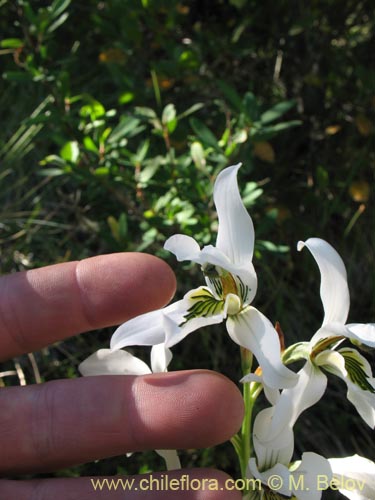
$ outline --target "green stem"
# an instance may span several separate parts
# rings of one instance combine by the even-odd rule
[[[245,408],[245,413],[244,418],[241,429],[241,441],[242,441],[240,461],[241,472],[242,478],[246,478],[246,470],[248,462],[250,457],[251,451],[251,427],[252,409],[251,392],[251,388],[249,383],[245,383],[243,386],[243,396]]]
[[[252,444],[251,440],[252,432],[252,415],[255,402],[262,389],[262,385],[258,382],[243,383],[243,396],[245,409],[245,413],[241,429],[239,433],[236,437],[236,444],[235,448],[239,459],[242,478],[246,479],[246,472],[249,460],[252,453]],[[251,372],[253,357],[252,353],[245,349],[241,348],[241,362],[243,377]]]

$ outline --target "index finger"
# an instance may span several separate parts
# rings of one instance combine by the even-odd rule
[[[100,328],[120,323],[138,315],[164,306],[175,293],[175,277],[169,266],[159,259],[150,255],[137,253],[119,253],[94,257],[80,261],[53,265],[38,269],[7,275],[0,278],[0,361],[27,352],[31,352],[56,341],[88,330]]]

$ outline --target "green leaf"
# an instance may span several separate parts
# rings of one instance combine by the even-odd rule
[[[267,141],[272,138],[280,132],[297,126],[301,126],[302,122],[298,120],[293,120],[288,122],[284,122],[271,126],[267,126],[259,128],[255,128],[255,127],[251,129],[250,134],[253,140],[258,142],[263,141]]]
[[[176,116],[176,110],[174,104],[170,103],[164,109],[162,113],[162,121],[163,125],[166,125],[175,120]]]
[[[289,246],[285,245],[277,245],[272,242],[268,241],[260,240],[258,238],[257,243],[257,247],[265,249],[270,252],[277,253],[284,253],[289,252],[290,248]]]
[[[259,106],[257,100],[255,96],[252,92],[247,92],[243,100],[243,110],[245,114],[250,121],[251,122],[255,122],[259,117]]]
[[[83,140],[84,147],[88,150],[94,152],[94,153],[98,153],[99,151],[97,146],[94,142],[92,138],[89,136],[85,136]]]
[[[289,100],[287,101],[283,101],[277,104],[265,112],[261,115],[260,120],[262,124],[267,124],[279,118],[289,110],[296,105],[296,100]]]
[[[215,136],[207,126],[197,118],[190,118],[190,124],[194,131],[197,135],[200,140],[205,144],[214,148],[220,150],[217,140]]]
[[[248,207],[252,206],[255,202],[263,193],[263,189],[259,188],[257,183],[255,182],[248,182],[245,187],[245,188],[242,193],[242,200],[245,206]]]
[[[61,157],[65,160],[74,163],[76,163],[79,157],[79,146],[77,141],[69,141],[61,148],[60,153]]]
[[[47,33],[51,33],[53,32],[63,24],[65,23],[69,16],[69,12],[65,12],[51,24],[49,26],[47,30]]]
[[[29,73],[27,73],[23,71],[7,71],[2,74],[2,76],[5,80],[23,82],[28,82],[32,80],[33,76]]]
[[[104,167],[99,167],[94,170],[94,175],[97,177],[105,177],[109,175],[110,173],[110,168],[106,166],[102,166]]]
[[[122,240],[122,241],[126,239],[128,231],[128,227],[127,216],[123,211],[120,216],[118,222],[118,227],[120,240]]]
[[[147,166],[141,170],[138,176],[137,180],[143,184],[147,184],[155,174],[164,161],[163,157],[158,156],[154,158],[153,158],[147,162]]]
[[[196,112],[204,107],[204,104],[202,103],[196,103],[183,112],[177,116],[177,119],[180,120]]]
[[[127,91],[129,92],[123,92],[125,93],[121,94],[118,100],[119,104],[126,104],[130,102],[135,99],[135,95],[133,92]]]
[[[49,8],[50,11],[53,19],[57,17],[61,14],[67,9],[71,2],[71,0],[55,0],[51,5]]]
[[[9,39],[4,39],[0,41],[0,47],[3,48],[19,48],[23,46],[25,44],[24,43],[21,39],[15,38],[7,38]]]
[[[202,169],[205,167],[206,163],[204,152],[204,150],[201,143],[197,141],[195,141],[191,144],[190,149],[190,153],[192,158],[195,165],[198,169]]]
[[[108,143],[112,144],[120,141],[124,137],[131,133],[139,124],[140,120],[136,118],[130,116],[126,116],[126,117],[122,119],[118,125],[114,128],[108,138]]]
[[[237,92],[232,86],[225,82],[219,79],[218,84],[218,85],[221,91],[226,98],[229,102],[238,112],[242,112],[243,108],[243,101],[239,94]]]
[[[49,177],[54,177],[62,175],[66,173],[64,169],[54,168],[47,168],[38,172],[39,175]]]
[[[317,183],[320,189],[324,189],[328,187],[329,183],[329,174],[327,170],[323,166],[319,165],[317,168],[316,173],[316,177]]]
[[[90,102],[89,103],[84,105],[80,110],[80,115],[83,117],[89,117],[93,121],[102,116],[105,114],[105,109],[103,105],[98,101],[90,98]]]

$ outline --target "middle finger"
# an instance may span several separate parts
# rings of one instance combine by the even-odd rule
[[[5,388],[0,391],[0,445],[4,459],[0,459],[0,473],[46,471],[134,451],[149,449],[165,449],[207,447],[227,440],[239,429],[243,415],[243,404],[241,394],[235,385],[220,374],[207,371],[182,371],[136,377],[132,376],[100,376],[69,380],[52,381],[41,385]]]

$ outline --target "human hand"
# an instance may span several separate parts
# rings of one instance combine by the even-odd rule
[[[191,479],[218,479],[219,491],[140,491],[141,476],[136,477],[131,491],[95,491],[89,478],[31,480],[17,481],[9,479],[15,474],[46,472],[98,459],[146,449],[174,449],[206,447],[225,441],[237,431],[242,421],[243,409],[242,397],[234,384],[221,375],[209,371],[195,370],[140,376],[102,376],[52,381],[44,384],[1,388],[0,393],[0,477],[0,500],[68,500],[161,498],[233,500],[241,498],[239,491],[225,491],[224,484],[227,477],[223,472],[205,469],[182,470],[168,473],[168,477],[179,478],[188,473]],[[169,267],[157,258],[148,255],[128,253],[100,256],[77,262],[66,263],[0,277],[0,361],[20,354],[37,350],[53,342],[86,331],[124,322],[132,317],[165,305],[174,293],[175,279]]]

